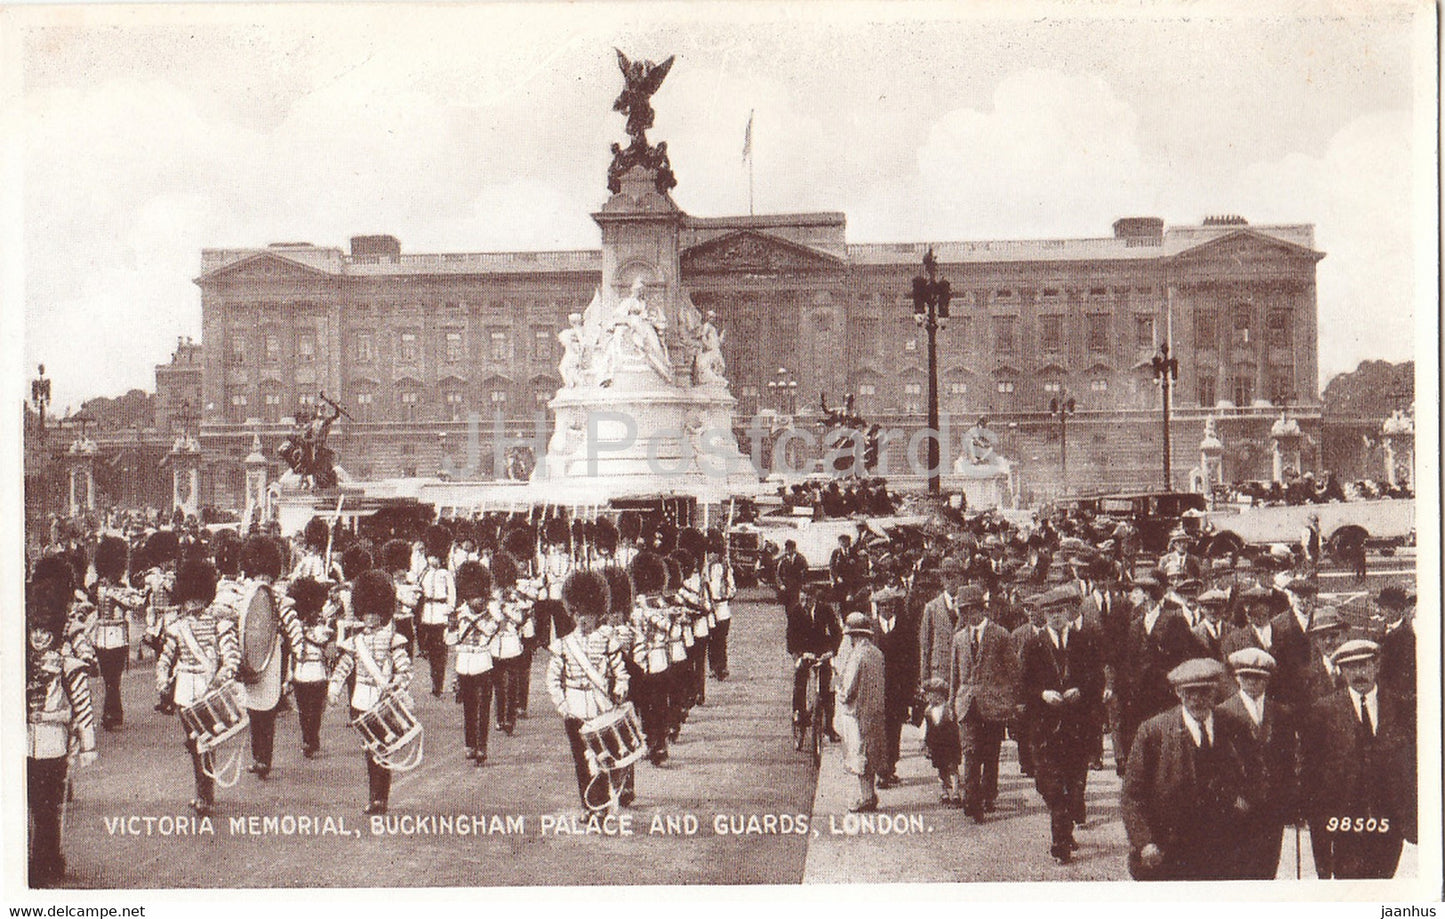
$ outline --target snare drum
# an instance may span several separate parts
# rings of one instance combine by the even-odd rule
[[[249,722],[244,689],[239,682],[232,680],[206,694],[192,704],[180,709],[180,718],[188,733],[195,742],[198,753],[205,753],[215,749],[225,742],[248,728]]]
[[[396,690],[387,690],[373,707],[349,722],[360,733],[365,748],[378,763],[390,769],[405,770],[420,764],[423,728],[401,695]],[[417,747],[408,755],[406,749],[414,743]]]
[[[602,713],[584,723],[579,730],[580,736],[599,768],[608,771],[625,768],[640,759],[645,751],[645,742],[639,718],[632,703],[626,701],[621,706]]]

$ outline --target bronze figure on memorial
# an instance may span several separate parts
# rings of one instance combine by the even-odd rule
[[[625,149],[615,143],[611,145],[613,159],[608,172],[608,189],[615,194],[621,192],[621,177],[635,166],[641,166],[654,173],[654,183],[659,193],[665,193],[677,184],[669,163],[665,141],[652,146],[648,143],[645,131],[653,126],[655,113],[650,103],[651,96],[657,91],[673,64],[676,56],[670,56],[659,65],[649,61],[629,61],[625,54],[617,50],[619,66],[625,81],[624,89],[614,103],[614,110],[627,115],[626,131],[632,142]]]

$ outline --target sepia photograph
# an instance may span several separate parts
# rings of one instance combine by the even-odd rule
[[[945,897],[1424,902],[1441,899],[1438,9],[1430,3],[801,3],[733,2],[0,5],[4,332],[11,457],[5,471],[4,900],[34,905],[197,890],[315,904],[330,891],[378,913],[425,892],[771,889],[793,900],[932,885]]]

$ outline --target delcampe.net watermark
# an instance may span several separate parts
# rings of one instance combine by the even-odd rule
[[[533,415],[530,434],[518,434],[498,410],[493,413],[487,443],[491,457],[484,456],[482,415],[470,413],[461,463],[453,455],[443,455],[439,466],[446,477],[459,480],[478,479],[488,458],[493,478],[506,478],[514,469],[517,452],[530,453],[536,463],[532,479],[563,478],[556,470],[584,468],[587,477],[602,474],[609,458],[643,462],[647,472],[660,478],[705,476],[723,479],[736,475],[803,474],[820,470],[836,476],[939,475],[949,470],[953,425],[949,414],[941,414],[938,428],[833,427],[820,431],[791,424],[768,424],[755,415],[744,430],[746,444],[741,448],[734,429],[702,426],[641,431],[637,418],[625,411],[589,410],[569,427],[555,427],[542,411]],[[937,441],[937,466],[930,464],[928,441]],[[901,456],[901,468],[893,468]]]

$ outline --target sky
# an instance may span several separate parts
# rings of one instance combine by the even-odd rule
[[[747,213],[748,175],[740,154],[750,111],[757,212],[844,211],[850,243],[1105,236],[1118,216],[1155,215],[1174,225],[1232,212],[1256,222],[1316,225],[1321,383],[1365,359],[1408,360],[1416,354],[1417,315],[1434,316],[1433,293],[1417,285],[1422,157],[1433,145],[1434,45],[1417,39],[1430,5],[1205,3],[899,4],[550,4],[69,7],[8,11],[5,111],[19,193],[15,231],[26,379],[42,361],[55,387],[53,409],[154,384],[154,364],[167,362],[179,335],[200,336],[200,250],[294,241],[344,247],[353,234],[392,233],[407,252],[596,248],[610,143],[624,141],[623,117],[610,108],[622,84],[613,47],[645,59],[678,58],[657,96],[651,141],[665,140],[679,181],[674,200],[697,217]]]

